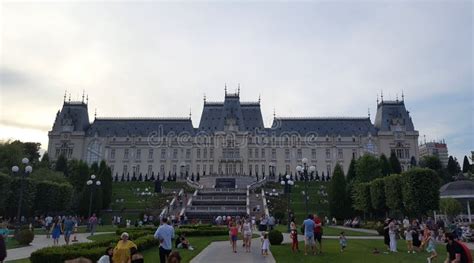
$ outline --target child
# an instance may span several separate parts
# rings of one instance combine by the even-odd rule
[[[427,246],[426,251],[430,253],[431,254],[427,259],[428,263],[430,263],[435,259],[437,258],[437,253],[435,247],[435,241],[433,237],[434,233],[433,234],[430,230],[427,235],[426,242]]]
[[[101,256],[101,258],[96,262],[101,263],[110,263],[111,261],[111,259],[113,255],[113,249],[115,248],[111,247],[109,247],[105,250],[105,254]]]
[[[407,245],[408,253],[415,253],[413,246],[413,233],[414,233],[413,229],[407,228],[404,233],[405,234],[405,238]]]
[[[290,235],[292,242],[292,252],[296,252],[295,251],[299,252],[298,241],[298,236],[296,228],[292,229],[291,230]]]
[[[268,237],[268,233],[264,232],[262,239],[262,255],[264,256],[268,256],[269,246],[270,248],[270,243]]]
[[[341,232],[339,238],[339,242],[341,250],[341,252],[345,252],[344,251],[347,246],[347,240],[345,236],[345,233],[343,232]]]

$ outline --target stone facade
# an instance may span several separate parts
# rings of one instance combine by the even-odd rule
[[[194,127],[190,118],[103,118],[95,117],[92,124],[89,120],[87,103],[66,101],[58,112],[52,130],[48,133],[49,139],[48,151],[52,160],[56,159],[62,154],[69,158],[81,159],[90,163],[105,160],[112,169],[114,175],[159,175],[180,174],[220,175],[260,175],[296,173],[296,167],[305,156],[309,161],[309,165],[314,165],[318,175],[330,175],[336,163],[340,163],[346,173],[352,158],[357,158],[364,154],[385,155],[389,156],[391,151],[395,151],[404,169],[408,169],[412,156],[418,161],[418,135],[403,101],[383,101],[378,103],[376,117],[373,124],[368,117],[343,118],[291,118],[275,117],[271,127],[264,127],[260,106],[260,102],[240,102],[240,93],[230,94],[226,92],[224,102],[209,102],[205,100],[199,126]]]

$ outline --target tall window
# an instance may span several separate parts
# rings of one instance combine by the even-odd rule
[[[147,174],[150,175],[152,174],[152,165],[148,165],[148,169]]]
[[[173,159],[178,159],[178,150],[177,149],[173,149]]]
[[[248,152],[248,158],[253,158],[252,155],[253,152],[252,149],[249,149]]]
[[[261,165],[261,168],[262,174],[265,174],[265,165]]]
[[[115,155],[116,151],[115,149],[111,149],[111,156],[110,156],[113,161],[115,159]]]
[[[124,159],[128,159],[129,157],[129,149],[125,149],[124,152]]]
[[[329,163],[327,166],[327,176],[330,176],[331,174],[331,166]]]
[[[214,171],[213,166],[211,163],[209,166],[209,174],[212,174]]]
[[[127,175],[128,171],[128,167],[129,166],[125,165],[123,167],[123,174],[126,175]]]
[[[311,149],[311,155],[313,160],[317,159],[316,149]]]
[[[207,169],[206,164],[203,164],[203,174],[205,174]]]
[[[203,158],[206,159],[207,159],[207,148],[204,148],[203,153]]]
[[[285,159],[289,160],[290,158],[290,153],[289,149],[285,149]]]
[[[297,149],[297,157],[298,159],[302,159],[302,149]]]
[[[201,150],[198,148],[196,151],[197,159],[200,159],[201,157]]]
[[[249,174],[252,174],[252,165],[249,165]]]
[[[255,172],[258,173],[258,165],[255,165]]]
[[[286,175],[287,174],[291,173],[290,172],[290,165],[287,164],[285,168]]]
[[[136,160],[140,160],[141,158],[141,149],[137,149],[136,152]]]
[[[275,160],[276,160],[276,149],[272,149],[272,159]]]
[[[258,149],[255,149],[255,153],[254,151],[255,155],[255,158],[258,159],[259,158],[258,155],[259,157]]]
[[[354,160],[357,159],[357,153],[356,149],[353,149],[352,152],[352,157]]]
[[[338,149],[338,159],[343,159],[343,149]]]
[[[154,150],[153,149],[149,149],[148,154],[148,159],[152,160],[153,158],[153,152]]]
[[[326,159],[331,159],[331,150],[330,149],[326,149]]]
[[[163,165],[160,165],[160,174],[163,174],[161,175],[165,174],[165,165],[161,164]]]
[[[265,159],[265,149],[261,149],[261,158],[264,159]]]
[[[177,166],[175,163],[172,168],[173,175],[174,174],[177,172]]]
[[[197,164],[196,169],[198,170],[196,171],[200,173],[201,169],[200,164]]]
[[[212,148],[210,148],[210,158],[213,159],[214,157],[214,149]]]
[[[191,151],[190,149],[186,149],[186,159],[190,159]]]

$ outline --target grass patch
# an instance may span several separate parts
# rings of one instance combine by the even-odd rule
[[[337,228],[325,226],[323,228],[323,235],[326,236],[339,236],[340,232],[344,231],[346,236],[378,236],[375,234],[373,234],[355,231],[349,230],[342,230]],[[286,225],[278,225],[274,228],[284,233],[288,233],[288,229]],[[297,229],[299,234],[304,234],[300,231],[301,229],[301,225],[297,225]]]
[[[204,249],[212,242],[217,241],[224,241],[229,239],[229,235],[224,235],[220,236],[198,237],[188,237],[190,244],[194,247],[194,251],[183,249],[172,249],[179,251],[180,255],[182,258],[182,263],[188,262],[197,255]],[[145,259],[145,262],[156,262],[159,258],[159,251],[158,247],[143,251],[143,255]]]
[[[385,251],[382,240],[348,240],[348,245],[347,250],[341,253],[338,240],[326,240],[323,241],[323,254],[314,256],[312,255],[304,256],[304,242],[300,242],[299,246],[302,251],[298,253],[292,253],[290,244],[286,244],[278,246],[272,246],[271,251],[277,262],[330,262],[337,263],[341,262],[362,263],[378,263],[382,262],[387,263],[392,263],[425,262],[428,255],[427,251],[415,254],[408,254],[406,251],[406,246],[404,241],[398,241],[398,253],[384,254],[385,253],[375,254],[371,253],[375,247],[381,251]],[[437,251],[439,255],[437,262],[443,262],[446,256],[445,247],[441,245],[437,245]]]
[[[19,244],[17,240],[11,237],[8,237],[6,240],[6,249],[9,250],[7,249],[12,249],[26,246],[24,245]]]

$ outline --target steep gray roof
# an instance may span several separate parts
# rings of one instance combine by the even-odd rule
[[[90,123],[89,124],[88,109],[87,104],[83,102],[77,102],[65,101],[61,111],[58,111],[53,127],[53,131],[60,130],[62,126],[67,126],[72,125],[74,131],[85,131],[89,127]]]
[[[252,131],[256,129],[264,130],[264,125],[259,102],[240,102],[239,96],[236,94],[226,94],[225,101],[223,102],[205,102],[204,105],[198,130],[208,132],[223,131],[228,119],[234,119],[236,123],[235,124],[240,131]]]
[[[339,136],[356,136],[360,135],[365,136],[369,134],[376,135],[376,130],[369,118],[365,117],[366,118],[275,118],[272,125],[270,132],[279,135],[283,133],[297,133],[301,135],[315,133],[319,136]]]
[[[405,109],[404,101],[383,101],[377,105],[377,111],[374,125],[378,130],[383,131],[392,131],[391,127],[396,127],[399,122],[400,128],[405,131],[415,131],[414,126],[411,117],[409,116],[409,112]]]
[[[190,134],[194,134],[194,129],[190,118],[96,118],[87,131],[87,136],[93,136],[97,133],[98,136],[119,136],[117,137],[126,136],[147,136],[154,132],[158,132],[160,134],[167,135],[171,133],[178,134],[185,132]]]

